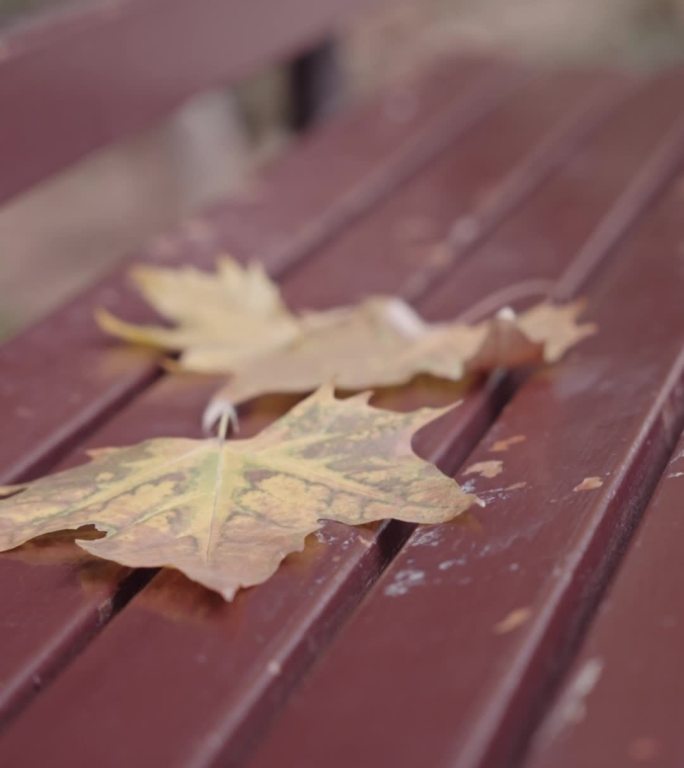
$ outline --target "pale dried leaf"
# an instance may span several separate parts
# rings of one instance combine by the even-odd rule
[[[243,267],[229,259],[221,260],[215,275],[188,268],[177,270],[145,268],[134,273],[135,282],[151,304],[177,327],[170,328],[129,325],[102,311],[97,317],[103,329],[131,341],[181,352],[178,364],[182,369],[229,374],[231,378],[209,407],[209,417],[256,396],[273,393],[307,393],[328,382],[347,390],[402,385],[421,373],[453,381],[460,379],[469,371],[486,371],[541,362],[554,362],[570,347],[595,330],[593,326],[576,322],[582,307],[579,303],[556,307],[544,303],[518,315],[506,308],[494,317],[472,326],[457,322],[428,324],[403,300],[391,297],[371,297],[356,305],[296,316],[287,310],[276,287],[258,266]]]
[[[322,388],[254,438],[233,441],[158,438],[129,447],[96,451],[88,464],[28,484],[23,492],[0,502],[0,549],[9,549],[42,534],[91,524],[107,534],[104,538],[78,542],[87,552],[133,567],[172,566],[230,600],[238,588],[258,584],[268,578],[287,554],[302,549],[307,536],[318,529],[325,518],[352,525],[392,518],[418,523],[443,523],[460,514],[477,500],[429,463],[417,458],[410,445],[415,431],[444,413],[443,409],[425,409],[401,414],[369,407],[368,393],[342,400],[336,399],[330,388]]]
[[[257,263],[243,267],[228,257],[218,260],[216,273],[210,274],[191,267],[176,269],[140,266],[131,271],[131,278],[136,287],[159,314],[175,324],[173,328],[154,325],[137,325],[124,322],[102,308],[96,314],[97,322],[105,331],[131,342],[170,351],[181,352],[179,364],[184,369],[209,372],[227,370],[286,342],[300,334],[298,321],[283,304],[277,287]]]
[[[568,347],[595,331],[594,325],[578,325],[576,321],[580,306],[554,307],[543,305],[513,318],[503,315],[470,327],[459,323],[425,324],[401,300],[378,297],[324,316],[319,314],[303,320],[301,336],[287,344],[234,369],[227,383],[214,397],[208,408],[204,426],[210,426],[212,417],[223,408],[246,401],[257,396],[277,392],[304,393],[327,381],[332,381],[338,388],[350,390],[404,384],[420,373],[456,381],[469,371],[483,371],[554,360]],[[397,307],[403,305],[404,316],[415,316],[409,332],[407,322],[399,324],[395,319],[399,314]]]

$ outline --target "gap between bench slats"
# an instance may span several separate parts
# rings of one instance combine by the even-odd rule
[[[4,707],[16,708],[18,701],[27,695],[36,676],[45,677],[50,666],[57,668],[63,655],[71,653],[71,647],[84,642],[82,635],[88,636],[110,610],[108,603],[112,587],[84,596],[79,586],[73,591],[66,571],[48,573],[36,568],[22,574],[25,588],[5,595],[5,611],[24,617],[19,623],[21,630],[14,633],[12,643],[5,641],[1,672],[4,679]],[[446,156],[478,153],[488,161],[479,174],[468,176],[469,190],[451,210],[476,210],[482,191],[513,173],[534,148],[549,126],[565,122],[572,128],[582,115],[585,102],[578,88],[586,82],[586,75],[549,77],[545,82],[546,95],[537,83],[522,89],[517,111],[505,104],[494,110],[491,117],[502,129],[515,128],[503,151],[490,159],[487,144],[474,143],[468,135],[455,142]],[[439,158],[406,187],[411,190],[417,183],[423,194],[448,193]],[[567,99],[552,100],[550,106],[538,108],[539,99],[558,90],[561,84],[564,96],[573,96],[573,102],[566,107]],[[314,269],[316,261],[306,261],[298,274],[296,270],[284,284],[286,296],[290,283]],[[193,433],[195,424],[199,424],[199,414],[193,411],[183,423],[181,434]],[[448,232],[452,219],[444,210],[441,221],[435,220],[437,234]],[[419,262],[398,265],[397,271],[408,276],[423,267]],[[40,610],[26,612],[26,603],[36,592],[40,597]],[[168,434],[173,434],[170,419],[155,413],[154,425],[164,424]],[[341,283],[338,294],[330,301],[345,301],[348,296],[347,286]],[[9,580],[16,577],[16,565],[7,559],[3,567],[11,569],[4,577]],[[197,409],[207,399],[207,393],[197,386]],[[362,252],[373,258],[374,242],[371,238]],[[367,226],[372,216],[364,222],[364,230],[372,236],[374,229]],[[177,416],[182,411],[167,405],[168,412]],[[132,442],[135,432],[129,432],[122,442]],[[313,273],[309,285],[322,284]],[[46,587],[55,581],[60,585],[59,591]],[[622,86],[610,77],[604,84]],[[294,296],[287,296],[296,304],[303,303]],[[395,270],[385,270],[389,281]],[[386,218],[378,218],[378,226],[383,226]],[[97,440],[109,442],[105,436],[99,435]],[[451,163],[445,166],[452,171]]]
[[[566,651],[593,607],[596,592],[609,576],[624,537],[643,510],[681,426],[684,414],[681,289],[681,182],[679,177],[629,240],[621,245],[585,292],[600,331],[556,366],[533,376],[516,395],[467,462],[502,460],[502,473],[491,479],[459,474],[487,503],[487,509],[473,512],[460,524],[417,530],[286,707],[250,767],[292,763],[301,766],[391,765],[396,767],[422,765],[470,768],[508,764],[524,745],[566,657]],[[560,227],[538,246],[548,254],[556,249],[566,233]],[[526,438],[504,452],[494,452],[495,443],[518,435]],[[589,477],[599,477],[603,487],[587,491],[573,490]]]
[[[581,650],[565,680],[557,700],[548,711],[534,741],[526,766],[543,768],[622,768],[644,766],[675,768],[680,765],[684,751],[681,714],[684,702],[684,669],[682,665],[682,649],[684,645],[684,611],[681,604],[683,526],[682,506],[684,475],[684,440],[683,436],[676,447],[653,499],[605,597]]]
[[[169,264],[190,262],[208,268],[222,249],[242,260],[259,258],[274,275],[293,264],[321,239],[347,224],[350,196],[359,200],[360,209],[371,206],[405,175],[416,170],[451,140],[474,125],[519,83],[520,73],[505,71],[502,64],[477,61],[444,62],[425,77],[409,81],[311,136],[286,155],[252,191],[250,199],[232,201],[186,223],[178,233],[160,239],[136,259]],[[152,314],[126,285],[124,266],[40,323],[0,347],[0,404],[5,440],[0,442],[0,483],[10,483],[43,473],[64,451],[158,376],[154,355],[141,351],[107,346],[92,320],[94,308],[104,305],[116,313],[142,321],[151,320]],[[49,370],[51,398],[46,398],[45,375]]]
[[[266,585],[240,595],[235,606],[205,605],[184,608],[182,595],[189,589],[188,604],[198,603],[197,588],[184,587],[179,578],[166,573],[157,578],[11,728],[2,747],[3,753],[26,747],[24,735],[49,713],[54,717],[65,697],[78,702],[88,720],[88,742],[80,740],[78,756],[68,749],[68,723],[54,731],[55,741],[44,747],[68,760],[126,761],[205,764],[224,749],[231,736],[251,737],[240,728],[257,726],[325,642],[334,622],[356,602],[396,543],[384,536],[369,541],[367,533],[327,526],[319,546],[284,566]],[[619,142],[618,127],[628,118],[660,105],[662,124],[655,130],[652,120],[624,139],[635,160],[661,138],[675,111],[664,89],[656,86],[627,103],[577,156],[549,184],[568,188],[569,199],[581,192],[577,171],[605,139],[606,130]],[[139,414],[148,413],[158,419],[172,401],[179,405],[172,412],[181,413],[180,380],[168,380],[152,390],[108,426],[101,438],[126,441],[145,425]],[[453,417],[442,421],[440,428],[425,432],[420,441],[424,454],[428,446],[444,446],[459,436],[458,426],[481,429],[491,402],[477,391]],[[614,167],[612,186],[607,172],[601,204],[584,210],[584,239],[589,238],[637,168]],[[562,270],[573,256],[572,242],[560,243],[555,255],[556,271]],[[456,299],[465,305],[481,296],[467,282]],[[476,261],[484,272],[494,273],[496,249]],[[126,658],[125,669],[102,662],[104,658]],[[175,696],[164,695],[164,681],[173,676]],[[106,699],[123,705],[113,713],[103,705]],[[190,402],[192,415],[201,409],[202,397]],[[97,668],[98,687],[84,685]],[[456,450],[466,451],[470,441],[463,439]],[[429,296],[420,305],[425,312],[432,304]],[[161,733],[174,733],[174,739],[160,738]],[[354,254],[363,264],[364,252]],[[456,464],[463,456],[449,456]],[[156,706],[161,694],[165,706]],[[528,221],[532,236],[535,221]],[[526,275],[524,258],[520,273]],[[395,404],[409,405],[405,398]],[[137,709],[147,713],[142,720]]]

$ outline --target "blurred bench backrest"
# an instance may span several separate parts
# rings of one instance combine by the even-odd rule
[[[148,127],[197,91],[238,81],[265,65],[296,56],[327,37],[350,14],[372,4],[372,0],[88,0],[32,15],[28,21],[0,29],[0,203],[95,149]]]

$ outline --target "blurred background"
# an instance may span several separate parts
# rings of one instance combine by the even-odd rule
[[[203,93],[152,130],[93,154],[63,173],[0,206],[0,337],[8,336],[49,311],[168,226],[219,197],[239,188],[290,141],[286,78],[281,67],[263,72],[233,90]],[[339,49],[348,84],[346,100],[353,101],[412,70],[443,51],[494,51],[543,62],[646,68],[666,66],[684,54],[684,0],[417,0],[379,4],[379,10],[363,15],[347,29]],[[60,4],[65,0],[0,0],[0,61],[4,34]]]

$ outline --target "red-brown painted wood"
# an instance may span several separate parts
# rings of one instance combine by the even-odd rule
[[[456,134],[485,111],[489,102],[513,83],[498,67],[476,62],[446,63],[433,69],[424,87],[415,80],[392,89],[370,107],[364,108],[308,138],[265,176],[259,196],[224,204],[206,216],[188,223],[175,234],[153,247],[145,257],[169,262],[190,261],[208,266],[234,231],[233,253],[244,259],[259,254],[269,237],[280,243],[278,253],[270,252],[265,257],[274,272],[291,265],[329,228],[342,226],[349,196],[356,195],[367,206],[419,162],[452,132]],[[109,279],[1,349],[2,373],[0,410],[7,439],[0,442],[4,481],[38,471],[59,457],[91,427],[108,416],[156,374],[151,356],[106,343],[91,322],[93,307],[114,302],[122,314],[150,315],[123,285],[121,269]],[[0,706],[4,712],[18,705],[47,675],[111,613],[113,595],[120,573],[85,592],[79,588],[80,570],[55,566],[49,574],[42,568],[21,568],[2,560],[3,582],[12,586],[0,594],[3,613],[12,617],[13,631],[3,642]],[[334,147],[345,150],[350,161],[336,165],[331,176],[313,176],[304,184],[299,169],[326,162]],[[408,98],[416,108],[397,119],[392,109],[397,100],[404,104]],[[440,106],[450,93],[461,97],[446,110]],[[287,200],[286,211],[274,216],[278,200]],[[36,595],[35,610],[27,610],[27,596]],[[48,379],[52,397],[45,397]]]
[[[269,714],[273,696],[281,693],[366,590],[401,539],[402,532],[385,525],[376,531],[328,525],[314,544],[262,588],[243,593],[231,606],[176,574],[165,572],[139,595],[131,612],[127,610],[111,625],[121,631],[107,637],[107,649],[114,642],[116,659],[127,659],[123,675],[117,663],[111,667],[123,688],[114,698],[126,698],[131,682],[138,681],[137,704],[146,710],[160,699],[156,676],[172,675],[175,691],[185,690],[184,705],[178,697],[168,698],[159,718],[139,720],[137,707],[126,727],[132,731],[116,745],[110,745],[102,759],[110,764],[183,764],[190,751],[210,756],[216,745],[206,735],[209,729],[215,738],[224,727],[231,736],[248,720]],[[89,598],[80,583],[83,569],[69,564],[55,568],[46,565],[40,585],[35,562],[17,564],[15,554],[2,563],[6,583],[25,571],[35,577],[31,591],[20,590],[24,604],[14,612],[23,644],[14,636],[11,643],[19,652],[0,662],[0,668],[8,678],[4,687],[24,696],[8,703],[21,705],[26,699],[27,674],[38,666],[60,668],[69,652],[56,612],[43,604],[46,595],[55,594],[51,584],[60,573],[72,603],[80,595]],[[92,444],[126,444],[155,435],[199,435],[199,417],[215,380],[199,385],[194,377],[169,378],[152,388],[97,435]],[[421,451],[437,462],[444,454],[456,434],[470,446],[486,427],[491,392],[478,392],[447,426],[429,436]],[[277,399],[253,411],[241,420],[241,435],[250,435],[285,409]],[[95,738],[79,757],[68,750],[50,759],[55,766],[76,760],[87,764],[94,758],[90,749],[100,743]],[[124,572],[111,568],[97,581],[100,588],[113,590]],[[174,739],[144,738],[151,722],[160,727],[173,729]],[[108,670],[104,670],[92,693],[110,695]],[[67,638],[84,645],[93,630],[91,618],[78,635]],[[439,405],[453,401],[454,392],[447,390],[432,397]],[[33,590],[39,590],[42,616],[33,610]],[[142,637],[146,648],[154,651],[154,661],[139,653]],[[84,715],[92,706],[104,713],[97,702],[80,701]],[[118,730],[123,723],[119,718],[98,724]],[[82,612],[74,611],[68,628],[83,620]],[[224,698],[230,690],[232,707],[224,716]],[[68,463],[84,459],[80,451]],[[71,605],[62,600],[62,611]]]
[[[522,208],[500,226],[492,237],[471,254],[466,252],[457,272],[442,280],[431,304],[434,309],[431,319],[469,310],[470,303],[459,300],[461,280],[466,280],[480,294],[482,280],[496,293],[472,317],[476,320],[506,303],[540,298],[552,291],[559,299],[566,299],[581,288],[583,282],[599,267],[606,252],[627,229],[626,224],[637,219],[636,215],[675,173],[682,153],[683,113],[672,97],[681,84],[681,71],[672,71],[644,84],[633,97],[622,103],[594,135],[569,156],[559,170],[529,196]],[[565,262],[567,269],[560,275],[557,261],[566,250],[576,256]],[[479,265],[485,252],[494,267],[484,273]],[[605,204],[619,195],[621,201],[608,212]]]
[[[32,16],[25,24],[10,25],[0,36],[0,103],[3,109],[0,124],[0,202],[80,158],[87,152],[148,127],[194,93],[207,88],[228,85],[273,62],[289,57],[312,46],[353,14],[374,4],[368,0],[249,0],[116,0],[84,3]]]
[[[514,99],[502,103],[477,130],[464,135],[447,153],[439,154],[425,172],[387,198],[367,219],[335,240],[318,259],[314,268],[318,284],[307,276],[305,303],[312,308],[330,305],[330,294],[343,282],[353,300],[378,291],[418,295],[453,262],[535,189],[562,160],[566,160],[583,136],[614,111],[615,103],[624,100],[631,84],[612,75],[597,76],[595,72],[573,71],[538,78],[516,93]],[[391,275],[387,269],[388,259],[392,264]],[[666,92],[671,103],[670,88]],[[352,266],[358,255],[357,267]]]
[[[25,630],[15,633],[15,646],[17,653],[22,654],[26,662],[20,663],[20,657],[9,651],[5,656],[6,665],[0,669],[5,675],[4,695],[0,704],[6,710],[16,707],[26,695],[28,682],[38,674],[43,675],[52,667],[60,664],[63,657],[75,643],[82,642],[81,635],[88,636],[98,624],[101,615],[109,613],[108,603],[117,584],[117,579],[107,584],[97,595],[84,597],[81,591],[77,589],[77,598],[71,593],[63,599],[56,597],[50,602],[47,597],[51,592],[49,586],[52,581],[63,579],[73,587],[74,576],[71,570],[63,573],[61,568],[57,574],[43,573],[37,577],[42,584],[41,593],[50,604],[51,610],[41,611],[37,622],[28,621]],[[255,215],[264,217],[267,221],[276,220],[270,232],[277,232],[287,218],[270,216],[275,204],[275,194],[279,189],[281,197],[296,172],[297,164],[290,160],[285,163],[285,170],[281,167],[276,168],[274,179],[262,196],[262,204],[242,211],[242,219],[243,229],[238,231],[240,246],[239,254],[244,257],[252,253],[258,253],[254,239],[243,235],[245,221],[249,221],[249,211],[256,211]],[[384,156],[380,150],[388,145],[382,143],[383,134],[393,136],[393,128],[386,129],[381,120],[377,133],[370,133],[364,144],[339,141],[334,146],[356,148],[355,160],[351,164],[360,175],[362,171],[361,161],[367,164],[370,159],[367,154],[370,149],[376,149],[376,163],[387,162],[387,149]],[[204,238],[198,243],[186,242],[182,252],[186,258],[201,263],[216,252],[211,249],[217,239],[225,241],[232,230],[227,227],[225,235],[208,234],[205,230],[199,229]],[[511,165],[524,163],[524,144],[512,143],[507,154],[501,154],[500,174],[504,175]],[[315,201],[306,196],[297,202],[297,196],[293,194],[288,199],[290,206],[288,213],[290,220],[296,222],[304,219],[307,204],[314,210]],[[32,593],[37,588],[32,574],[30,589],[15,591],[8,597],[7,609],[15,613],[21,610],[19,606],[29,600]],[[93,304],[92,297],[85,301],[82,297],[75,305],[79,320],[72,319],[72,324],[77,330],[87,323],[89,312]],[[548,125],[543,124],[538,113],[531,111],[526,118],[529,123],[542,123],[541,129],[552,127],[556,121],[563,119],[564,112],[560,108],[557,115],[550,109]],[[96,352],[102,354],[115,354],[100,351],[100,346],[89,341],[92,331],[88,330],[88,335],[73,352],[90,356]],[[309,147],[308,153],[300,154],[300,166],[308,159],[324,156],[324,150],[330,146],[324,141],[314,148]],[[33,366],[44,365],[46,361],[29,359],[27,350],[21,344],[21,336],[15,344],[23,360],[29,360]],[[46,335],[46,346],[60,327],[53,322],[48,329],[43,324],[35,330]],[[220,212],[213,212],[212,217],[219,216],[226,227],[226,211],[234,212],[234,207],[240,210],[240,202],[225,206]],[[122,371],[130,376],[132,365],[129,351],[120,350],[125,362],[121,366]],[[337,176],[346,178],[351,185],[355,176],[350,174],[348,166],[340,166]],[[318,205],[329,196],[334,206],[334,188],[321,190]],[[37,395],[43,392],[44,383],[29,378],[28,385],[34,387]],[[346,286],[340,285],[337,295],[337,301],[349,300],[346,292]],[[110,368],[104,371],[105,385],[107,376],[115,379],[117,371]],[[315,268],[315,259],[307,262],[303,269],[304,273]],[[207,391],[198,391],[198,403],[207,400]],[[457,153],[462,151],[458,140],[449,151]],[[186,433],[197,421],[187,421],[183,423]],[[21,397],[26,397],[26,388],[21,388],[17,382],[16,388]],[[77,366],[72,372],[80,382],[81,369]],[[5,445],[5,451],[17,452],[16,442],[12,447]],[[28,442],[31,438],[36,441],[36,435],[19,435]],[[63,344],[51,354],[64,354]],[[13,581],[11,570],[6,575],[6,581]],[[273,255],[270,263],[279,264],[277,257]],[[131,309],[130,299],[126,295],[127,309]],[[419,271],[422,265],[416,264],[413,271]],[[60,443],[58,450],[63,453],[65,447]],[[63,409],[53,416],[64,416]],[[581,104],[573,108],[577,113],[581,108]],[[535,133],[527,142],[534,143]],[[28,410],[24,399],[23,414]],[[177,246],[178,252],[183,246],[182,241]],[[291,280],[298,279],[296,270]],[[6,567],[17,569],[14,563]],[[480,408],[479,413],[486,413],[486,409]],[[479,151],[487,152],[485,145]],[[75,391],[71,391],[68,396],[73,397]],[[434,450],[439,451],[441,446],[437,445]],[[517,120],[523,122],[520,113]],[[377,170],[371,167],[367,173]],[[86,392],[90,385],[86,380]],[[615,81],[606,79],[605,84]],[[403,91],[405,96],[412,92]],[[433,89],[435,80],[431,80]]]
[[[228,202],[180,227],[179,231],[159,240],[136,258],[168,264],[187,262],[210,267],[217,255],[226,250],[241,260],[259,258],[275,275],[294,264],[320,242],[390,191],[405,175],[415,171],[450,140],[476,123],[513,85],[516,74],[502,71],[503,65],[474,61],[446,62],[430,71],[426,80],[415,78],[308,138],[268,172],[250,198]],[[51,316],[0,347],[0,416],[4,433],[12,439],[0,441],[0,483],[12,482],[44,471],[62,451],[145,386],[157,375],[153,356],[107,343],[92,321],[94,308],[103,305],[126,317],[149,320],[153,316],[126,284],[124,266]],[[46,397],[46,375],[50,382],[50,397]],[[398,117],[395,104],[405,105]]]
[[[487,509],[474,511],[461,523],[417,531],[295,694],[249,765],[260,768],[273,765],[324,766],[368,765],[477,767],[508,765],[532,728],[537,710],[596,594],[610,573],[614,556],[646,501],[682,425],[684,410],[684,356],[680,347],[684,326],[680,245],[682,237],[681,175],[634,235],[622,245],[586,291],[591,315],[601,330],[557,365],[532,377],[505,410],[466,464],[501,459],[502,473],[490,480],[463,472],[459,476],[487,501]],[[494,450],[497,441],[523,435],[525,439],[501,453]],[[598,490],[574,491],[588,477],[599,477],[603,484]]]
[[[381,537],[362,546],[354,533],[348,532],[336,542],[321,542],[310,552],[311,562],[288,562],[268,584],[242,594],[234,606],[218,606],[190,619],[182,603],[185,589],[179,594],[163,586],[171,576],[162,576],[141,593],[51,688],[46,691],[9,730],[0,752],[9,756],[28,749],[36,760],[40,751],[68,762],[108,764],[207,764],[220,755],[229,760],[247,747],[292,683],[324,645],[336,623],[352,608],[383,562],[392,540]],[[138,429],[148,437],[150,422],[168,434],[162,413],[184,410],[173,391],[181,384],[169,380],[148,393],[98,435],[98,442],[130,441]],[[467,412],[456,412],[449,428],[424,433],[424,450],[434,455],[467,424],[472,437],[459,440],[450,460],[457,464],[485,419],[489,401],[478,394],[467,402]],[[627,179],[622,165],[612,187],[606,182],[591,208],[584,209],[587,238],[618,199]],[[71,750],[76,722],[63,720],[60,714],[66,700],[79,702],[79,733],[79,750]],[[25,735],[51,717],[60,721],[39,744],[28,745]],[[559,243],[555,258],[558,273],[573,259],[575,242]],[[631,135],[632,148],[642,146],[645,152],[668,128],[664,123],[656,133]],[[459,301],[466,303],[486,296],[487,286],[482,280],[479,293],[464,283]],[[493,249],[486,258],[477,260],[483,270],[493,275],[497,252]],[[105,660],[125,657],[128,669],[125,675]],[[432,301],[427,296],[420,308],[427,313]],[[203,397],[191,407],[199,413]],[[111,700],[120,703],[115,712],[110,707]],[[598,134],[592,141],[603,142],[606,138]],[[152,419],[147,412],[157,402]],[[90,684],[97,673],[98,685]],[[535,232],[529,220],[531,238]],[[173,742],[165,734],[174,733]]]
[[[525,764],[531,768],[560,768],[580,766],[584,768],[623,768],[649,766],[660,768],[676,768],[681,765],[684,747],[681,716],[684,699],[684,666],[681,659],[684,642],[684,611],[681,600],[681,584],[684,577],[681,549],[684,532],[682,509],[684,474],[684,438],[679,441],[653,499],[602,603],[598,614],[553,706],[549,708],[533,744],[532,752]]]

